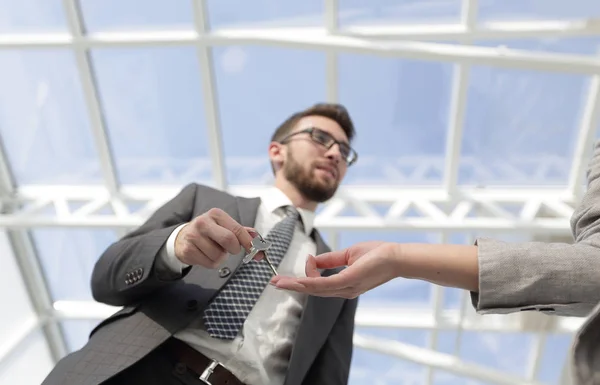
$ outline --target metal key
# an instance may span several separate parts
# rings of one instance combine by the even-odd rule
[[[267,252],[268,251],[264,251],[264,258],[265,260],[268,264],[274,275],[276,276],[278,275],[277,271],[273,265],[268,257]]]
[[[259,235],[258,235],[252,240],[251,244],[252,246],[249,253],[243,258],[243,263],[249,263],[255,256],[258,252],[262,251],[264,254],[264,258],[267,263],[272,271],[274,275],[279,275],[278,274],[274,266],[268,257],[267,252],[268,248],[273,244],[271,242],[266,240]]]
[[[271,246],[271,242],[266,240],[259,235],[258,235],[251,241],[251,248],[248,254],[243,258],[243,263],[249,263],[255,256],[258,252],[262,251],[266,254],[266,250]]]

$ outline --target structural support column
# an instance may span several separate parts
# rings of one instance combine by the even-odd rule
[[[31,237],[27,229],[9,229],[6,232],[29,296],[45,337],[52,357],[55,362],[67,354],[65,339],[59,326],[53,319],[53,312],[52,301],[47,284],[44,278]],[[15,184],[9,168],[3,145],[0,145],[0,194],[4,203],[0,210],[3,215],[9,214],[20,209],[9,203],[15,194]]]
[[[197,48],[198,57],[202,79],[202,87],[208,137],[208,147],[212,162],[213,176],[216,188],[223,190],[227,189],[227,178],[222,139],[222,133],[219,114],[217,91],[216,91],[212,50],[209,46],[205,38],[208,30],[208,14],[206,0],[192,0],[194,15],[195,27],[199,37]]]
[[[339,103],[338,80],[339,73],[338,68],[338,53],[329,50],[326,54],[326,83],[327,101],[331,103]],[[338,34],[338,0],[325,0],[325,24],[328,34],[333,35]]]
[[[90,119],[94,140],[101,164],[102,173],[105,185],[111,196],[116,196],[119,190],[119,186],[117,174],[111,149],[110,142],[100,101],[99,93],[90,56],[89,49],[79,44],[73,46],[79,74],[84,94],[85,102]],[[85,30],[80,8],[77,0],[63,0],[64,7],[70,31],[74,40],[84,40]]]

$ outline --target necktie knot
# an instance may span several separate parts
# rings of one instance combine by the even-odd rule
[[[283,206],[286,218],[289,220],[293,219],[295,221],[299,221],[301,228],[303,228],[303,222],[299,212],[294,206],[288,205],[290,206]]]

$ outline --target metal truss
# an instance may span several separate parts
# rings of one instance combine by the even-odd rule
[[[445,190],[436,188],[370,187],[351,186],[341,189],[333,199],[323,205],[316,218],[316,226],[325,231],[368,230],[436,231],[440,232],[461,231],[509,232],[526,230],[530,233],[549,233],[564,234],[569,232],[569,221],[575,202],[574,198],[563,189],[496,189],[492,190],[460,189],[449,195]],[[181,187],[122,186],[117,196],[111,195],[105,187],[78,186],[23,186],[15,196],[5,199],[4,204],[22,208],[0,215],[0,226],[10,228],[28,228],[41,226],[130,228],[141,225],[147,216],[178,193]],[[258,196],[270,186],[230,186],[228,191],[235,195],[251,197]]]
[[[0,146],[0,226],[7,231],[38,317],[37,322],[27,326],[8,343],[0,346],[0,361],[33,331],[42,328],[55,359],[66,354],[66,346],[57,322],[67,319],[103,319],[116,309],[92,302],[59,301],[52,303],[27,230],[38,227],[115,228],[121,233],[140,224],[154,211],[177,193],[182,185],[165,171],[163,186],[127,186],[118,178],[89,51],[94,48],[188,45],[197,48],[208,134],[209,159],[199,159],[178,179],[204,181],[208,184],[240,196],[257,196],[268,186],[271,176],[265,159],[224,159],[211,49],[216,46],[248,44],[316,50],[326,53],[327,99],[332,102],[338,101],[337,54],[346,53],[449,62],[455,65],[446,149],[442,157],[419,157],[394,159],[382,166],[372,167],[373,162],[364,156],[357,167],[371,167],[365,174],[389,181],[389,186],[374,186],[366,179],[344,187],[318,213],[315,225],[328,233],[331,245],[335,249],[340,231],[411,231],[440,233],[440,242],[446,242],[451,232],[522,233],[570,240],[569,218],[583,191],[583,176],[591,148],[590,143],[600,119],[600,59],[591,56],[534,52],[498,47],[474,46],[475,41],[600,36],[600,19],[492,22],[476,23],[477,0],[464,0],[461,21],[455,24],[354,26],[341,28],[337,22],[338,0],[324,0],[324,26],[319,28],[280,28],[208,29],[207,0],[192,0],[194,25],[192,29],[161,31],[122,31],[87,33],[77,0],[62,0],[70,32],[34,34],[0,34],[0,49],[70,48],[74,53],[104,180],[103,186],[15,186],[5,154]],[[443,309],[443,289],[432,288],[431,307],[427,309],[359,309],[356,321],[362,327],[418,329],[431,331],[427,349],[395,342],[383,341],[357,332],[354,345],[428,366],[425,383],[432,384],[434,371],[441,370],[496,384],[535,384],[546,336],[553,333],[572,334],[583,320],[527,313],[479,317],[470,309],[466,293],[458,310]],[[513,159],[509,163],[490,167],[460,154],[470,67],[477,65],[590,75],[591,82],[578,130],[579,135],[571,162],[559,158]],[[520,332],[537,333],[527,373],[522,377],[509,376],[491,369],[460,361],[459,357],[434,351],[441,330],[457,330],[457,352],[463,331]],[[545,180],[552,171],[560,170],[569,176],[564,187],[550,188],[473,187],[458,185],[459,175],[467,169],[481,181],[527,182],[533,176],[519,171],[519,164],[536,164],[535,180]],[[260,180],[264,185],[233,185],[226,180],[227,168],[254,169],[253,181]],[[153,171],[165,164],[163,159],[131,164],[138,172],[145,167]],[[430,172],[443,176],[434,186],[423,185]],[[568,365],[564,366],[562,384],[568,384]],[[441,44],[436,41],[456,41],[452,44]]]

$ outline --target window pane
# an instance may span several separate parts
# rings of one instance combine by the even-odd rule
[[[45,378],[52,369],[54,365],[52,358],[45,339],[41,331],[37,331],[24,340],[22,344],[11,354],[7,358],[0,366],[0,384],[37,385],[41,384]]]
[[[228,181],[233,184],[263,184],[272,180],[272,174],[268,156],[268,147],[272,136],[278,126],[294,113],[326,99],[325,58],[323,53],[300,50],[250,46],[218,47],[214,49],[215,71],[219,100],[219,104]]]
[[[160,28],[192,28],[193,22],[192,1],[184,1],[152,0],[141,2],[134,0],[79,0],[87,30],[91,32],[113,30],[144,30]]]
[[[0,316],[0,345],[10,337],[16,330],[20,330],[22,325],[33,319],[37,318],[33,308],[24,282],[14,254],[12,248],[4,231],[0,231],[0,264],[2,267],[0,270],[0,303],[4,309],[10,309],[10,312]]]
[[[32,231],[33,237],[50,290],[53,300],[92,300],[90,284],[91,275],[94,265],[100,256],[110,244],[117,240],[116,234],[110,230],[98,230],[63,228],[40,228]]]
[[[430,337],[430,331],[428,330],[407,329],[362,327],[356,327],[356,332],[362,336],[366,336],[384,340],[397,341],[402,343],[420,347],[422,348],[426,348]]]
[[[589,83],[587,78],[577,75],[523,71],[483,67],[473,67],[470,76],[458,183],[481,185],[563,185],[567,183],[573,152],[579,129],[582,109]]]
[[[72,51],[67,50],[19,51],[1,50],[0,55],[0,101],[0,133],[14,174],[18,183],[67,184],[100,183],[102,178],[86,110],[78,73]]]
[[[89,334],[95,326],[97,326],[102,320],[93,321],[85,320],[65,320],[60,323],[60,325],[65,336],[68,351],[71,352],[81,349],[87,342],[89,338]]]
[[[0,14],[0,33],[20,33],[27,32],[31,33],[48,32],[66,32],[67,29],[64,11],[60,0],[0,0],[0,8],[2,11]]]
[[[571,347],[573,343],[573,335],[555,334],[550,334],[546,336],[544,351],[541,352],[539,372],[536,379],[544,383],[553,384],[559,384],[565,365],[570,365],[571,357]]]
[[[353,359],[350,374],[349,385],[371,385],[375,384],[380,385],[417,384],[423,384],[426,372],[426,368],[422,365],[417,364],[384,354],[370,351],[360,348],[354,348]]]
[[[121,182],[125,184],[152,183],[186,184],[193,180],[198,182],[211,183],[211,163],[209,159],[202,87],[196,50],[191,47],[170,47],[165,48],[115,49],[102,49],[93,51],[93,55],[105,117],[115,160]]]
[[[357,134],[354,145],[359,155],[358,162],[349,169],[345,184],[420,184],[440,184],[443,177],[444,158],[453,66],[449,64],[342,54],[339,58],[339,90],[340,100],[348,109],[355,123]]]
[[[252,1],[240,0],[207,0],[210,27],[213,29],[224,28],[256,28],[289,27],[322,26],[324,22],[323,15],[323,0],[288,1],[272,0],[256,0]]]
[[[460,358],[467,362],[471,362],[515,375],[525,376],[530,356],[530,352],[532,344],[532,334],[522,333],[503,333],[481,332],[464,331],[461,340]]]
[[[494,383],[488,382],[480,381],[469,378],[458,376],[447,372],[441,371],[436,371],[434,374],[434,379],[433,384],[436,385],[491,385]]]
[[[422,23],[451,23],[460,21],[461,5],[461,0],[346,0],[339,2],[339,23],[341,27],[353,25],[409,23],[417,24]]]
[[[600,16],[600,3],[595,0],[575,0],[566,2],[562,0],[523,0],[515,1],[495,0],[493,1],[482,1],[478,2],[479,6],[478,15],[480,21],[503,20],[523,20],[532,19],[536,20],[553,19],[561,19],[596,18]]]

